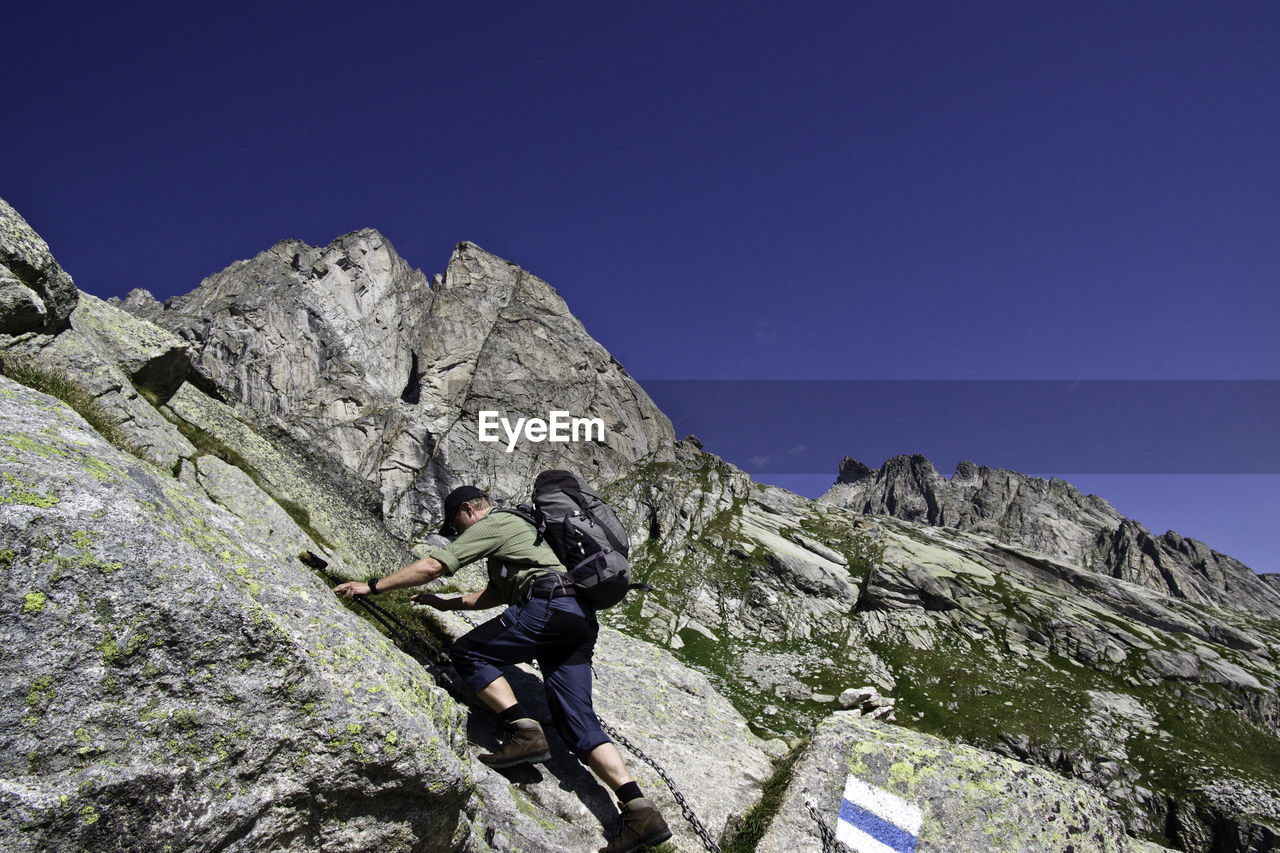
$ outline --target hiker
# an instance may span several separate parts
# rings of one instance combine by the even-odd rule
[[[507,605],[502,614],[478,626],[457,640],[450,655],[458,674],[505,726],[504,746],[496,752],[479,756],[481,761],[496,769],[547,761],[551,753],[541,725],[525,712],[498,667],[536,660],[540,666],[553,723],[574,754],[608,785],[618,800],[623,820],[622,832],[600,853],[626,853],[663,842],[672,833],[654,804],[642,794],[615,745],[602,731],[592,704],[592,656],[599,629],[595,613],[565,580],[564,568],[549,545],[539,537],[536,528],[517,514],[496,511],[488,496],[474,486],[460,486],[446,496],[441,534],[458,537],[452,544],[381,579],[340,584],[335,591],[348,597],[425,584],[479,559],[488,557],[488,585],[480,591],[449,599],[421,592],[411,600],[438,610],[480,610]]]

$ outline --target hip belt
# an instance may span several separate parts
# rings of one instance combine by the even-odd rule
[[[530,587],[523,599],[528,600],[534,598],[552,599],[564,597],[577,597],[577,589],[568,582],[566,576],[561,573],[554,573],[542,577],[536,580]]]

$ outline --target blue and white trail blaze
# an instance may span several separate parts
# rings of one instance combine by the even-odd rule
[[[837,824],[837,838],[855,853],[914,853],[923,817],[920,808],[887,791],[873,787],[851,775],[847,779]]]

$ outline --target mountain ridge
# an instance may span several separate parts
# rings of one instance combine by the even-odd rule
[[[291,240],[228,267],[167,308],[136,293],[121,303],[162,326],[82,294],[65,329],[0,336],[5,370],[40,385],[54,372],[90,388],[99,411],[88,423],[55,399],[1,379],[0,561],[10,602],[0,660],[0,834],[13,849],[163,849],[182,828],[150,819],[157,801],[176,814],[209,814],[192,849],[369,847],[460,851],[594,849],[606,834],[607,794],[578,768],[553,762],[546,776],[507,778],[478,767],[474,755],[493,738],[491,722],[334,597],[298,554],[320,555],[334,578],[362,579],[430,549],[440,496],[460,480],[484,483],[501,499],[523,498],[541,467],[577,467],[618,509],[632,536],[635,573],[656,587],[602,614],[600,708],[670,772],[725,850],[815,848],[837,815],[846,772],[918,805],[925,817],[918,850],[948,850],[951,837],[981,846],[988,817],[1021,827],[1032,849],[1245,851],[1273,849],[1280,832],[1279,620],[1226,603],[1202,602],[982,534],[862,512],[770,487],[670,432],[670,424],[544,281],[468,243],[456,246],[446,273],[430,278],[394,261],[389,244],[368,228],[318,248]],[[557,405],[607,408],[613,440],[570,449],[522,445],[509,454],[476,438],[477,410],[510,402],[531,414]],[[392,593],[379,601],[441,646],[470,626],[452,613],[437,618]],[[292,756],[276,774],[288,796],[260,811],[235,792],[256,789],[263,756]],[[222,634],[273,637],[267,656],[231,643],[232,662],[200,668]],[[150,756],[151,802],[121,796],[137,755]],[[188,607],[187,564],[216,588],[212,608]],[[115,587],[122,581],[164,591],[158,608],[138,607]],[[673,818],[679,806],[657,776],[637,766],[645,788]],[[152,548],[132,549],[128,517],[145,519]],[[674,849],[700,849],[698,834],[676,819]],[[400,751],[401,740],[443,760],[435,771]],[[1017,810],[1046,791],[1063,815]],[[762,798],[769,760],[791,754],[772,771],[782,799]],[[997,755],[1009,759],[997,782],[972,775]],[[475,566],[446,583],[463,591],[485,582]],[[406,780],[433,778],[414,813]],[[518,672],[519,690],[537,689],[535,673]],[[360,709],[366,700],[387,711],[373,720]],[[119,430],[114,448],[93,423]]]
[[[1005,469],[992,469],[966,460],[958,463],[955,474],[948,480],[922,455],[903,455],[889,459],[877,470],[849,457],[841,462],[836,482],[819,500],[870,514],[887,515],[920,523],[979,533],[1157,589],[1188,600],[1258,609],[1269,615],[1280,615],[1280,599],[1260,575],[1239,561],[1210,548],[1204,543],[1169,531],[1158,537],[1114,509],[1103,497],[1083,494],[1067,480],[1035,478]]]

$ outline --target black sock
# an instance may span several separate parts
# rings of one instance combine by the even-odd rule
[[[505,725],[513,722],[518,719],[528,718],[528,715],[518,701],[516,704],[498,713],[498,717],[501,723]]]
[[[624,804],[643,796],[639,784],[633,781],[622,785],[614,792],[619,802]]]

